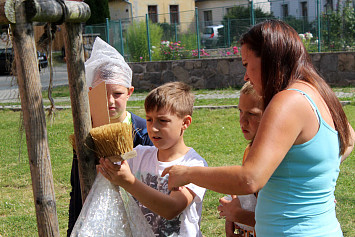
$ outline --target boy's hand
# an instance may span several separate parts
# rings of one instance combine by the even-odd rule
[[[134,183],[135,179],[134,175],[131,172],[128,164],[127,161],[122,161],[120,166],[113,163],[108,159],[102,158],[100,158],[100,163],[97,167],[100,173],[112,183],[116,185],[118,185],[124,188],[133,183]]]
[[[226,219],[226,221],[237,221],[235,217],[240,209],[241,209],[241,205],[239,199],[238,200],[237,196],[233,196],[233,198],[232,200],[228,200],[223,197],[219,201],[221,205],[218,206],[218,211],[220,211],[220,216],[224,216]]]

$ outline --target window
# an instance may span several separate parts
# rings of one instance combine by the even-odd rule
[[[177,5],[170,5],[170,22],[171,24],[176,23],[174,24],[179,24],[179,6]]]
[[[228,14],[232,13],[233,8],[226,8],[226,13]]]
[[[204,13],[204,18],[205,26],[213,25],[212,14],[212,10],[208,10],[210,11],[206,11],[202,12]]]
[[[158,22],[157,7],[156,5],[149,5],[148,8],[148,13],[149,19],[152,23],[156,23]]]
[[[324,6],[327,13],[328,12],[333,11],[333,0],[326,0],[326,2]]]
[[[308,12],[307,2],[301,2],[301,13],[304,20],[307,20]]]
[[[283,4],[282,7],[282,16],[285,17],[283,18],[288,17],[288,4]]]

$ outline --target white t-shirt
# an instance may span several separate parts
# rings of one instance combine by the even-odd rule
[[[170,162],[162,162],[158,161],[157,156],[158,149],[153,146],[142,146],[140,145],[134,148],[137,152],[137,157],[128,160],[131,170],[135,177],[149,186],[163,193],[167,194],[171,193],[168,189],[168,176],[160,177],[164,169],[173,165],[198,166],[208,166],[206,161],[192,148],[182,157]],[[191,203],[182,213],[172,220],[168,220],[156,214],[141,204],[138,203],[143,213],[150,225],[151,225],[156,236],[167,236],[198,237],[202,236],[200,229],[200,224],[203,199],[205,193],[205,189],[193,184],[189,184],[185,186],[197,195]]]

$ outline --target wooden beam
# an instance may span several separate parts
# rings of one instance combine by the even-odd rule
[[[6,0],[0,0],[0,23],[3,24],[9,24],[10,22],[7,18],[5,14],[5,6]]]
[[[29,159],[32,183],[34,201],[37,219],[38,231],[38,236],[59,236],[59,230],[52,172],[47,136],[46,122],[41,91],[41,85],[35,43],[33,35],[33,27],[32,23],[27,23],[26,18],[24,0],[19,0],[15,1],[16,17],[17,24],[12,24],[11,27],[13,35],[13,45],[14,49],[20,95],[26,134],[27,147]]]
[[[91,120],[88,96],[88,90],[85,77],[84,54],[82,34],[82,27],[80,23],[64,23],[64,29],[66,32],[64,35],[64,39],[68,74],[71,103],[74,127],[76,150],[78,158],[80,185],[81,185],[82,201],[84,202],[96,177],[96,165],[95,163],[96,157],[93,151],[94,145],[89,133],[91,129]]]
[[[59,22],[74,22],[72,23],[86,22],[90,18],[91,14],[89,6],[85,2],[69,1],[64,1],[65,4],[63,6],[58,0],[25,0],[26,17],[28,22],[50,22],[54,23]],[[15,6],[14,2],[17,0],[0,0],[0,24],[16,23],[16,15]]]

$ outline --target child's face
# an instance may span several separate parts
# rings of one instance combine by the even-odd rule
[[[180,142],[183,142],[183,136],[184,124],[185,118],[180,118],[176,115],[165,109],[161,109],[158,111],[154,110],[146,113],[147,128],[148,134],[155,147],[156,147],[160,150],[164,150],[173,148],[175,146],[180,144]]]
[[[126,110],[127,102],[129,98],[133,92],[133,87],[128,89],[125,87],[120,85],[112,84],[106,84],[107,95],[108,105],[109,115],[111,119],[119,120],[117,121],[121,123],[124,119],[126,114]]]
[[[239,101],[238,108],[240,112],[240,120],[239,120],[242,131],[246,140],[250,140],[254,139],[260,122],[262,117],[262,113],[263,111],[261,107],[261,102],[255,98],[255,96],[248,94],[241,94],[240,97]]]

